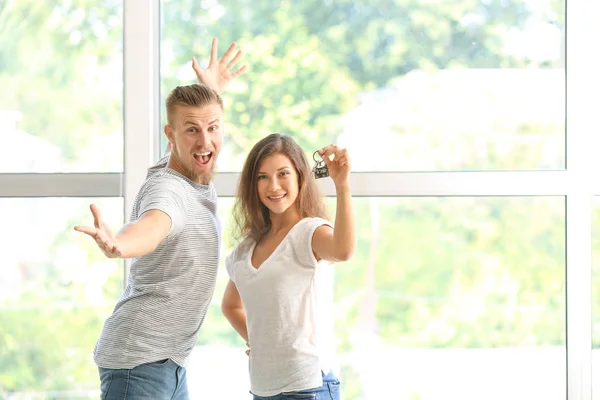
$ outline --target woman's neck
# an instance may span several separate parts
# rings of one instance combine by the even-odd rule
[[[271,213],[270,217],[271,221],[271,225],[268,234],[273,235],[283,232],[287,232],[297,223],[302,219],[301,215],[295,210],[288,209],[287,211],[281,214],[275,214]]]

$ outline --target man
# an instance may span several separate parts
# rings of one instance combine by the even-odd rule
[[[133,258],[127,285],[111,316],[106,320],[94,352],[94,359],[99,368],[102,399],[189,399],[185,367],[196,340],[214,291],[218,263],[221,232],[216,213],[217,197],[211,180],[222,143],[223,127],[223,103],[220,96],[232,79],[244,72],[245,67],[230,73],[241,54],[240,50],[229,63],[236,46],[235,42],[217,63],[217,40],[213,39],[210,63],[206,70],[201,69],[194,58],[193,65],[201,84],[176,87],[166,99],[167,121],[164,131],[169,141],[171,154],[151,169],[135,200],[130,220],[115,236],[105,224],[96,205],[90,206],[94,219],[94,227],[78,226],[74,229],[91,236],[107,257]]]

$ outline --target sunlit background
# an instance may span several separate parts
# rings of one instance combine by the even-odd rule
[[[314,0],[292,1],[246,0],[161,0],[160,5],[160,117],[164,123],[164,98],[173,87],[196,80],[189,62],[193,54],[206,66],[212,36],[219,37],[221,53],[235,40],[244,51],[249,71],[226,92],[226,134],[219,162],[220,172],[239,172],[245,156],[256,140],[274,131],[292,134],[308,153],[335,142],[351,149],[355,172],[423,172],[560,171],[566,169],[566,0]],[[540,196],[377,196],[366,193],[355,198],[360,243],[353,259],[332,269],[338,361],[336,367],[345,400],[565,399],[567,394],[566,196],[560,194]],[[126,173],[124,166],[124,1],[60,0],[0,0],[0,134],[6,147],[0,160],[0,173]],[[118,228],[130,214],[121,197],[0,197],[0,398],[17,399],[99,398],[99,379],[91,353],[104,321],[123,289],[125,263],[105,259],[92,241],[73,232],[72,225],[91,223],[88,204],[97,203],[112,227]],[[221,264],[216,293],[187,372],[192,399],[249,399],[248,368],[243,342],[220,313],[220,300],[228,277]],[[600,305],[600,201],[594,204],[593,306]],[[223,195],[219,201],[221,221],[227,228],[233,199]],[[600,344],[600,312],[593,308],[593,348]],[[233,248],[230,233],[226,228],[222,254]],[[333,214],[335,202],[327,200]]]

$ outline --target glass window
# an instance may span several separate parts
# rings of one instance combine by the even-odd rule
[[[0,133],[15,151],[5,153],[0,160],[0,172],[120,172],[123,168],[123,127],[122,104],[123,83],[122,40],[123,29],[122,14],[123,0],[109,0],[100,2],[64,1],[60,2],[10,1],[0,3],[0,121]]]
[[[494,398],[524,400],[536,399],[563,400],[566,395],[565,282],[565,203],[563,197],[443,197],[439,198],[354,198],[359,231],[359,248],[351,261],[332,267],[338,361],[345,399],[387,399],[392,392],[395,399],[480,399],[482,393],[494,393]],[[220,313],[220,303],[227,278],[223,264],[212,307],[201,330],[198,346],[193,353],[188,378],[192,395],[220,395],[224,398],[248,398],[248,362],[243,341]],[[222,198],[219,205],[224,227],[228,227],[232,200]],[[223,244],[223,258],[233,247],[227,229]],[[328,199],[329,209],[334,210],[334,199]]]
[[[600,197],[595,197],[593,205],[592,260],[592,377],[595,378],[597,373],[600,368],[600,281]],[[600,400],[600,389],[597,379],[593,379],[592,396],[594,400]]]
[[[90,238],[73,230],[73,226],[82,224],[91,225],[93,221],[88,207],[91,202],[99,206],[105,220],[111,227],[120,227],[123,222],[123,198],[0,198],[0,219],[4,228],[0,230],[0,240],[3,250],[0,272],[0,373],[0,397],[4,394],[11,398],[97,398],[99,394],[98,372],[92,357],[94,346],[101,331],[104,320],[111,312],[123,289],[123,261],[106,259]]]
[[[446,4],[442,2],[391,2],[386,0],[273,2],[267,1],[205,1],[193,3],[170,0],[162,0],[161,54],[162,97],[181,82],[195,82],[190,60],[192,54],[207,63],[212,35],[219,38],[221,55],[232,41],[238,41],[250,70],[226,93],[227,137],[219,163],[221,171],[238,171],[249,149],[257,140],[272,132],[283,132],[295,136],[307,152],[333,142],[355,150],[354,171],[530,170],[563,169],[565,156],[565,1],[456,1]]]

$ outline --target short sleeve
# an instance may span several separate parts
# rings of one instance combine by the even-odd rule
[[[233,264],[235,263],[234,259],[236,250],[237,250],[237,246],[231,253],[226,256],[225,260],[225,264],[226,270],[230,279],[230,280],[235,281],[234,277]]]
[[[225,264],[226,270],[230,279],[235,282],[235,264],[239,261],[243,260],[247,256],[249,250],[253,248],[254,241],[248,238],[246,238],[235,247],[230,254],[227,255],[225,259]]]
[[[327,220],[320,218],[305,218],[299,222],[298,230],[295,232],[294,241],[294,249],[295,255],[299,263],[304,266],[308,266],[312,267],[316,266],[318,262],[314,255],[312,244],[314,233],[318,227],[325,225],[329,226],[333,228],[332,224]]]
[[[171,227],[167,237],[172,236],[182,231],[186,223],[187,211],[187,194],[183,184],[175,177],[167,175],[163,175],[148,181],[144,192],[140,199],[139,210],[138,214],[140,217],[144,213],[151,210],[159,210],[167,214],[171,220]]]

